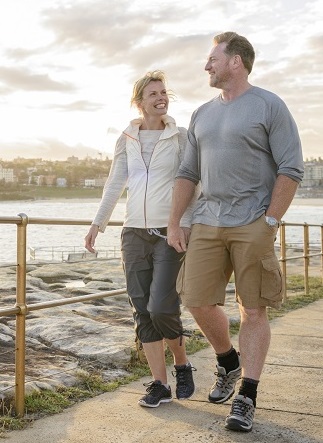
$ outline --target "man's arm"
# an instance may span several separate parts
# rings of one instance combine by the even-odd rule
[[[295,194],[298,187],[298,182],[288,177],[283,175],[279,175],[275,183],[273,190],[270,204],[266,211],[266,215],[273,217],[277,220],[280,221],[288,209],[293,199]]]
[[[194,195],[195,191],[195,183],[190,180],[182,178],[177,178],[175,181],[172,200],[172,204],[169,221],[167,232],[167,240],[169,245],[175,248],[177,252],[182,252],[186,251],[186,242],[183,230],[180,227],[180,221],[184,213],[192,199]]]

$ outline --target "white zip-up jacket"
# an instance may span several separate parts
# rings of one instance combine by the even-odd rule
[[[166,126],[154,147],[149,165],[146,165],[142,156],[139,138],[139,129],[142,122],[141,118],[133,120],[117,141],[114,157],[109,176],[105,185],[101,202],[93,223],[99,226],[99,231],[104,232],[116,204],[126,187],[128,187],[124,227],[147,228],[161,228],[167,226],[170,212],[174,182],[179,166],[184,156],[187,129],[177,127],[175,121],[172,117],[166,115],[162,118]],[[191,205],[182,218],[181,226],[190,227],[192,214]]]

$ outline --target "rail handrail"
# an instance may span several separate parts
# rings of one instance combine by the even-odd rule
[[[90,294],[39,303],[29,304],[26,303],[26,268],[27,262],[26,255],[27,243],[26,245],[27,230],[28,224],[60,225],[90,225],[92,220],[77,219],[55,218],[29,217],[25,214],[21,213],[16,216],[0,216],[0,224],[17,224],[17,271],[16,302],[14,307],[0,309],[0,316],[16,315],[16,326],[15,371],[15,412],[17,417],[24,417],[25,399],[25,344],[26,316],[28,312],[38,310],[80,302],[98,299],[126,293],[126,288],[121,289]],[[309,295],[309,259],[312,257],[321,256],[321,262],[322,284],[323,282],[323,225],[300,223],[289,223],[283,221],[280,226],[280,251],[281,255],[279,259],[286,288],[287,271],[287,262],[293,260],[303,259],[304,265],[304,282],[305,294]],[[303,254],[295,256],[287,256],[286,233],[286,226],[303,226]],[[320,227],[321,244],[321,248],[320,252],[310,253],[309,230],[310,227]],[[110,221],[107,226],[122,226],[123,221]],[[286,290],[285,288],[284,299],[286,301]]]
[[[286,287],[287,277],[287,262],[293,260],[303,259],[304,273],[304,287],[305,295],[309,295],[309,267],[310,263],[309,258],[321,256],[321,280],[323,285],[323,224],[296,223],[282,221],[280,225],[280,252],[281,254],[279,260],[281,264],[281,268],[285,287],[283,299],[285,302],[287,295]],[[303,227],[303,254],[294,256],[287,257],[286,230],[287,226],[294,226]],[[310,252],[309,227],[315,227],[320,228],[320,252],[312,253]]]

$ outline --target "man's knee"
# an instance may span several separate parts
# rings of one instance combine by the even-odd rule
[[[266,307],[251,308],[247,308],[243,306],[239,306],[241,317],[241,321],[244,322],[256,323],[261,322],[267,322],[268,320],[267,311]]]

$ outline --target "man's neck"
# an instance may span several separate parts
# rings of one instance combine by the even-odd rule
[[[246,91],[252,87],[252,85],[248,83],[250,82],[245,82],[242,84],[235,84],[234,86],[230,87],[230,86],[226,88],[221,90],[221,94],[222,100],[226,102],[231,101],[235,99],[246,92]]]

